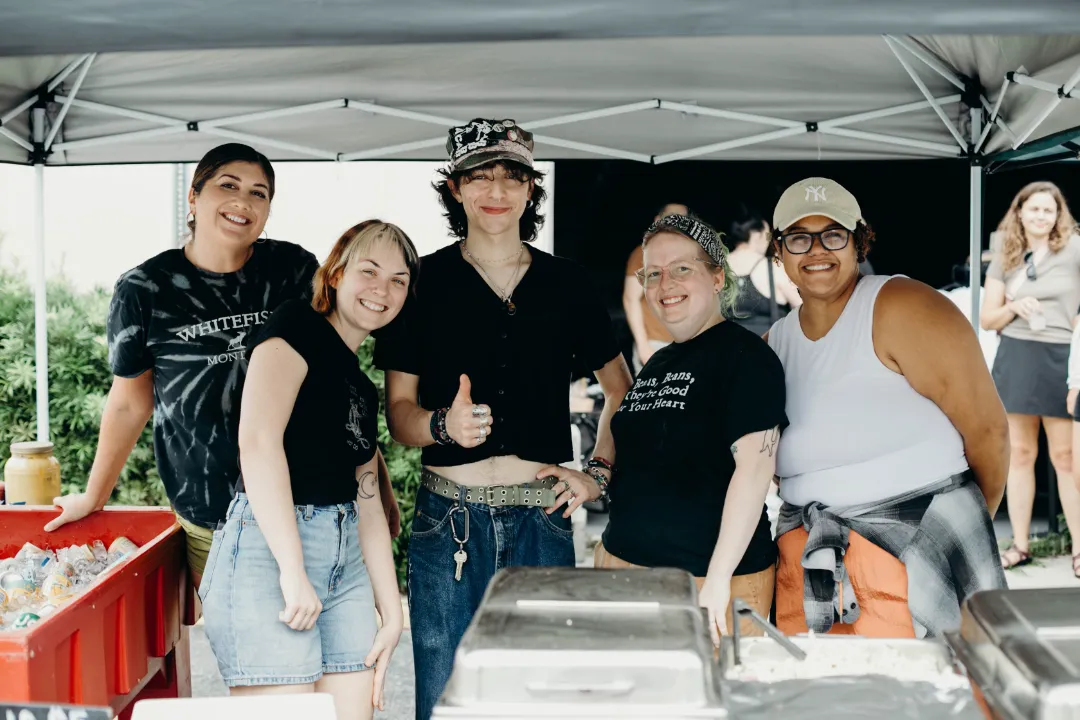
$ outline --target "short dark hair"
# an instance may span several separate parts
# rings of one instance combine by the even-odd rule
[[[510,177],[526,182],[533,182],[532,196],[519,221],[520,238],[527,243],[536,239],[545,219],[539,210],[547,195],[546,190],[537,182],[543,179],[544,174],[534,168],[510,160],[499,160],[481,166],[454,172],[444,169],[438,171],[442,179],[433,185],[445,210],[444,214],[451,234],[459,239],[464,240],[468,234],[468,220],[462,204],[455,198],[450,185],[460,186],[462,181],[467,182],[487,170],[502,167]]]
[[[200,194],[207,182],[212,179],[221,168],[233,162],[246,162],[259,165],[267,179],[267,191],[268,199],[272,201],[275,193],[275,172],[268,158],[250,146],[239,143],[227,143],[214,148],[204,155],[194,171],[191,188],[196,195]],[[195,224],[193,219],[187,223],[190,231],[194,232]]]
[[[660,215],[664,209],[672,205],[680,205],[686,208],[688,216],[694,216],[694,213],[688,204],[675,201],[667,201],[655,206],[650,218],[650,225],[653,218]]]
[[[768,225],[765,219],[759,215],[753,214],[738,219],[731,222],[728,235],[730,239],[728,246],[734,248],[744,243],[748,242],[752,233],[764,231],[768,229]]]
[[[872,244],[876,238],[875,233],[870,225],[864,221],[859,221],[856,225],[853,239],[857,255],[857,261],[861,263],[865,262]],[[773,229],[772,234],[771,255],[780,258],[783,251],[782,234],[781,230]]]

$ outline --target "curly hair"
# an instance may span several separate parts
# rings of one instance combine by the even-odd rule
[[[486,171],[493,171],[497,167],[502,167],[509,178],[534,184],[531,197],[519,221],[520,238],[525,242],[531,242],[536,239],[545,219],[538,210],[548,195],[539,182],[543,179],[544,174],[528,166],[508,160],[499,160],[482,166],[454,172],[443,169],[437,171],[443,179],[433,184],[445,211],[444,216],[451,234],[461,240],[465,240],[468,234],[468,221],[463,205],[454,196],[451,184],[457,187],[483,176]]]
[[[865,262],[872,244],[876,240],[876,235],[870,224],[860,220],[856,225],[853,238],[857,257],[857,262],[861,263]],[[771,257],[781,257],[783,250],[782,238],[783,234],[780,230],[774,229],[771,235],[771,244],[767,255]]]
[[[1023,255],[1029,246],[1020,218],[1020,213],[1023,206],[1035,193],[1049,193],[1055,200],[1058,210],[1057,219],[1049,237],[1049,248],[1054,254],[1063,249],[1076,229],[1076,223],[1059,188],[1053,183],[1045,181],[1037,181],[1029,184],[1022,188],[1014,198],[1007,212],[996,229],[1003,239],[1000,249],[1002,256],[1003,268],[1006,273],[1021,264]]]

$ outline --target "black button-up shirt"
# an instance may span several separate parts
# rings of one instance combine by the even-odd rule
[[[473,403],[490,405],[494,420],[489,440],[470,450],[456,445],[424,447],[421,461],[428,466],[457,466],[499,456],[512,455],[535,462],[558,464],[572,460],[569,408],[569,386],[574,368],[583,365],[596,372],[620,354],[608,312],[583,268],[530,246],[532,261],[511,297],[517,312],[510,316],[504,303],[462,255],[456,243],[422,258],[415,291],[396,320],[377,334],[373,361],[381,369],[419,376],[419,406],[429,410],[450,406],[459,388],[459,378],[464,373],[471,381]]]

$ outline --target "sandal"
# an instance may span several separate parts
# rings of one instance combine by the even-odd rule
[[[1074,575],[1077,579],[1080,579],[1080,552],[1072,557],[1072,567]]]
[[[1023,566],[1032,563],[1032,558],[1029,552],[1020,550],[1014,543],[1001,553],[1002,565],[1004,569],[1009,569]],[[1076,563],[1074,561],[1074,569]]]

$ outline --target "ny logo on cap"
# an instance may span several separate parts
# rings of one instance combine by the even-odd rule
[[[805,186],[805,195],[804,200],[818,202],[826,202],[826,187],[820,185],[818,186]]]

